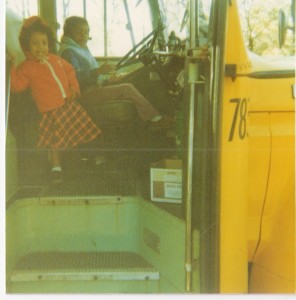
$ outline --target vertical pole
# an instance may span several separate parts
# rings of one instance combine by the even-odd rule
[[[7,60],[6,61],[6,93],[5,98],[6,96],[5,103],[5,121],[6,127],[5,125],[6,130],[6,134],[7,134],[8,124],[9,111],[10,99],[10,80],[11,62]]]
[[[104,0],[104,55],[106,58],[108,54],[108,50],[107,43],[108,42],[107,35],[107,0]]]
[[[198,68],[196,60],[191,60],[188,65],[189,81],[189,106],[188,125],[187,148],[187,156],[185,169],[187,171],[185,175],[184,186],[185,193],[184,197],[185,203],[185,217],[186,223],[185,246],[185,261],[186,283],[186,292],[191,292],[192,288],[192,182],[193,168],[194,134],[194,130],[195,124],[194,119],[196,102],[195,104],[196,90],[196,83],[198,79]],[[196,48],[198,38],[197,40],[198,27],[197,22],[198,22],[197,17],[198,0],[190,0],[190,49]]]
[[[86,0],[83,0],[83,14],[85,19],[87,19],[86,6]]]
[[[38,0],[38,7],[39,11],[38,12],[41,17],[46,21],[53,30],[55,34],[56,34],[58,27],[56,9],[56,2],[53,0]]]
[[[190,83],[189,113],[188,131],[187,144],[187,163],[186,168],[187,172],[185,175],[185,202],[186,207],[185,218],[186,222],[185,247],[185,260],[186,282],[186,292],[191,292],[192,288],[192,184],[193,162],[193,147],[194,125],[195,103],[195,84],[191,82]],[[195,71],[195,65],[189,63],[189,74]],[[192,75],[191,76],[190,81],[193,81]]]
[[[124,4],[127,18],[128,24],[127,24],[129,32],[130,32],[131,39],[133,47],[134,47],[136,43],[135,42],[134,32],[133,29],[131,20],[130,16],[129,9],[127,2],[127,0],[124,0]]]

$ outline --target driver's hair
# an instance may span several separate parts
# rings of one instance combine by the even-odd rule
[[[81,24],[85,24],[85,25],[89,26],[89,25],[86,19],[82,17],[74,16],[68,17],[65,21],[63,28],[63,36],[72,37],[73,31],[74,29],[75,31],[76,26]]]

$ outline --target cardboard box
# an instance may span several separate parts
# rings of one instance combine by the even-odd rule
[[[182,161],[179,159],[166,159],[152,165],[150,169],[150,182],[151,200],[157,202],[178,203],[182,203]]]

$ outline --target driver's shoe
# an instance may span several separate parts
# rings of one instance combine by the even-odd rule
[[[166,130],[171,128],[175,126],[175,120],[172,118],[167,116],[163,116],[157,121],[150,121],[150,126],[151,130],[156,131]]]

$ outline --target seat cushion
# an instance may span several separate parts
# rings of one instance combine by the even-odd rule
[[[116,100],[112,100],[96,102],[92,101],[92,102],[81,103],[96,124],[101,127],[110,126],[112,127],[117,126],[123,126],[134,123],[138,121],[138,116],[134,104],[129,100],[123,100],[120,99]]]

